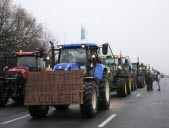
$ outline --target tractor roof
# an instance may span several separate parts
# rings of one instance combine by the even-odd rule
[[[84,43],[80,44],[69,44],[57,45],[58,48],[60,46],[65,47],[79,47],[83,45],[90,46],[99,46],[97,44],[93,43]]]
[[[19,56],[26,55],[33,55],[39,52],[15,52],[16,55],[21,55]]]

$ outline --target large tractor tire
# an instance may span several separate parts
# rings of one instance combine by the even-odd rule
[[[8,102],[8,98],[6,94],[5,93],[5,89],[3,85],[3,82],[1,80],[0,83],[1,81],[0,86],[0,107],[4,107],[7,103]]]
[[[109,82],[108,78],[108,74],[106,73],[103,74],[103,79],[101,81],[99,89],[99,95],[98,108],[101,109],[108,109],[110,105],[111,93]]]
[[[126,80],[128,81],[126,82],[127,84],[127,94],[130,95],[131,93],[132,84],[130,78]]]
[[[95,82],[93,81],[86,81],[85,83],[83,95],[83,104],[80,105],[81,113],[83,117],[88,118],[94,117],[96,115],[98,107],[98,87],[97,87]]]
[[[0,96],[0,107],[4,107],[7,103],[8,102],[8,98],[3,97],[5,96]]]
[[[144,81],[142,76],[139,76],[137,82],[137,84],[139,88],[143,88],[144,86]]]
[[[121,97],[126,97],[127,95],[127,85],[125,80],[121,78],[120,77],[117,81],[117,87],[118,85],[117,91],[117,95]]]
[[[45,106],[43,105],[41,106],[30,106],[28,107],[30,115],[35,118],[47,117],[45,116],[48,114],[49,106]]]
[[[70,105],[55,105],[54,107],[59,110],[67,110],[68,109]]]

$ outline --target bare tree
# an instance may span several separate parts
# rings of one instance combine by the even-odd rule
[[[22,49],[25,51],[31,51],[41,47],[46,48],[44,49],[48,48],[48,41],[50,40],[54,40],[53,36],[51,34],[48,30],[47,28],[42,27],[42,25],[37,23],[36,19],[23,8],[22,8],[19,6],[13,6],[11,2],[11,0],[0,0],[0,50],[6,51],[10,52],[17,51],[20,49]]]

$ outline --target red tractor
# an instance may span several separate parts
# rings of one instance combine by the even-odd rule
[[[16,67],[11,68],[6,71],[5,76],[4,78],[1,78],[1,81],[3,81],[3,84],[0,85],[0,106],[5,106],[3,105],[7,104],[9,98],[16,102],[23,103],[25,95],[25,87],[28,77],[28,72],[43,71],[52,71],[52,69],[50,68],[46,68],[46,63],[47,53],[43,52],[43,50],[38,50],[40,51],[32,52],[16,52],[14,53],[16,57],[17,62]]]

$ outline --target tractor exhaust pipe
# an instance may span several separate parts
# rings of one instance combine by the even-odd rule
[[[52,58],[52,70],[55,65],[55,57],[54,46],[53,42],[49,41],[51,45]]]

